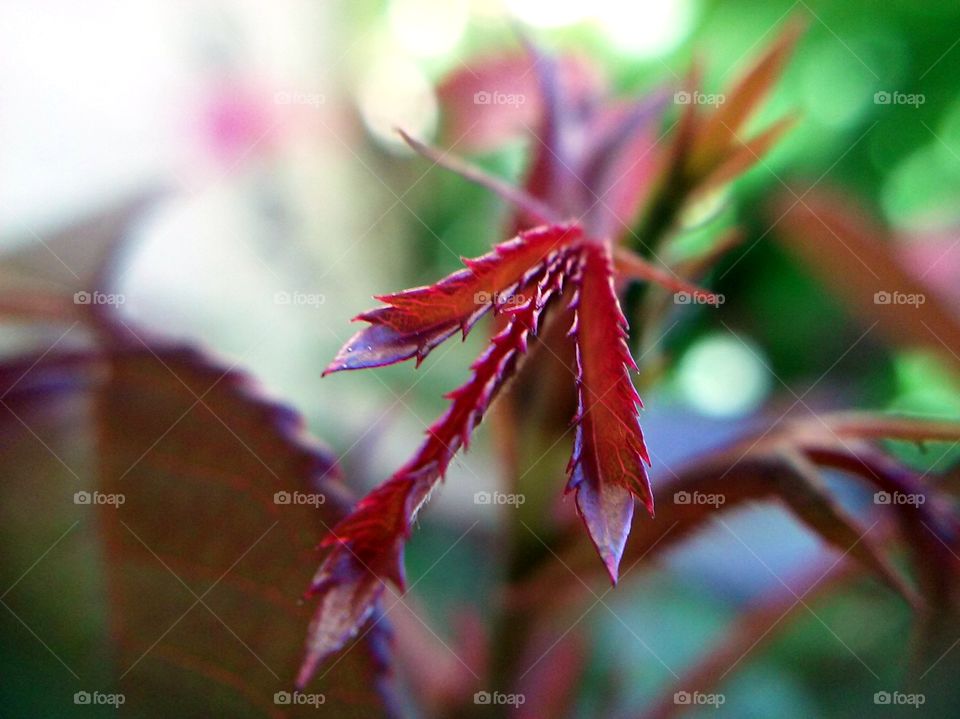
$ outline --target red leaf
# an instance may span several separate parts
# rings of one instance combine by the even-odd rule
[[[549,300],[561,291],[569,260],[567,252],[560,252],[548,263],[542,263],[535,274],[512,295],[517,304],[505,310],[509,318],[506,327],[492,339],[487,349],[472,365],[473,376],[466,384],[448,394],[452,402],[446,413],[427,431],[427,437],[414,456],[385,483],[361,500],[350,515],[336,525],[322,544],[333,548],[316,573],[310,592],[321,599],[309,633],[307,654],[297,680],[302,687],[325,657],[341,648],[370,615],[388,580],[402,589],[404,585],[402,557],[403,543],[418,512],[443,476],[450,461],[459,448],[467,446],[471,432],[515,368],[517,357],[526,350],[529,335],[536,333],[541,315]]]
[[[570,207],[573,200],[573,192],[580,190],[581,183],[573,168],[575,162],[569,150],[570,130],[578,125],[559,77],[558,64],[553,58],[541,54],[530,44],[529,49],[536,60],[533,69],[540,88],[541,111],[532,142],[531,162],[524,185],[528,194],[556,208]],[[529,223],[530,218],[521,216],[521,221]]]
[[[591,143],[591,153],[583,162],[581,190],[588,210],[583,221],[597,237],[617,237],[628,231],[641,207],[648,198],[662,154],[657,145],[657,129],[667,97],[662,93],[654,93],[651,97],[632,103],[624,103],[599,114],[588,129],[589,136],[597,138]]]
[[[568,225],[552,225],[521,232],[513,239],[495,246],[491,252],[478,258],[464,260],[466,268],[452,274],[433,285],[376,297],[389,306],[368,311],[355,318],[368,322],[370,326],[355,334],[344,346],[326,369],[324,375],[337,371],[384,366],[417,356],[418,365],[427,354],[459,329],[465,335],[478,319],[492,307],[509,300],[518,284],[522,284],[527,274],[536,269],[556,251],[580,237],[580,228]]]
[[[442,135],[447,144],[456,144],[462,151],[486,151],[502,146],[504,142],[524,133],[536,123],[542,112],[541,89],[538,85],[537,68],[540,57],[529,52],[499,55],[473,60],[462,69],[449,75],[437,89],[444,116]],[[602,89],[603,83],[597,70],[586,57],[564,56],[557,61],[560,78],[571,97],[577,101],[594,95]],[[513,102],[494,101],[496,96],[508,96]]]
[[[576,313],[571,333],[576,340],[579,396],[575,445],[570,464],[569,490],[575,490],[578,509],[613,582],[617,579],[619,561],[631,526],[634,496],[641,498],[652,516],[654,510],[652,492],[644,465],[649,459],[638,420],[637,405],[643,406],[628,373],[637,369],[626,344],[626,323],[614,289],[612,257],[607,245],[585,245],[581,255],[579,286],[573,302]]]

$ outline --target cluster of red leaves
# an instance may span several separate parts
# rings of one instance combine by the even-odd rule
[[[674,141],[661,149],[656,134],[668,95],[660,91],[641,101],[627,103],[607,98],[592,75],[528,49],[525,59],[538,82],[532,159],[522,190],[404,135],[410,146],[434,162],[488,188],[515,207],[516,236],[480,258],[463,260],[466,267],[434,284],[376,298],[385,304],[355,318],[368,324],[346,343],[325,372],[386,366],[415,357],[418,366],[432,349],[459,331],[464,336],[490,310],[500,318],[499,330],[472,366],[473,375],[465,385],[447,395],[452,403],[408,462],[356,506],[322,542],[329,550],[309,590],[319,603],[309,634],[307,653],[298,681],[302,686],[325,657],[342,647],[374,610],[387,582],[404,587],[403,548],[418,512],[438,484],[456,451],[467,446],[473,429],[516,368],[547,311],[562,295],[576,362],[578,407],[568,486],[591,539],[614,584],[632,522],[635,498],[653,515],[655,502],[645,466],[651,464],[637,414],[642,404],[629,373],[637,370],[627,344],[628,325],[617,295],[629,280],[654,281],[673,291],[713,296],[652,264],[629,248],[638,214],[676,212],[686,196],[720,179],[730,179],[760,158],[787,125],[781,122],[745,144],[737,135],[774,83],[795,36],[791,31],[778,41],[730,92],[726,106],[706,117],[693,105],[685,106]]]
[[[638,104],[609,102],[583,64],[529,54],[520,61],[503,58],[446,82],[440,96],[467,99],[470,133],[457,123],[457,103],[449,105],[448,130],[475,149],[536,123],[530,169],[523,188],[513,187],[441,152],[407,139],[421,154],[491,189],[513,206],[516,237],[434,285],[380,297],[384,305],[359,316],[367,325],[342,349],[327,371],[382,366],[425,355],[459,330],[464,336],[487,312],[495,315],[494,334],[467,383],[448,395],[451,404],[407,463],[345,516],[349,501],[332,454],[308,439],[300,415],[264,396],[247,376],[201,352],[139,333],[109,306],[74,304],[77,288],[110,288],[122,237],[149,197],[50,237],[42,252],[44,273],[30,281],[31,253],[4,257],[0,297],[3,320],[84,325],[92,347],[79,351],[53,346],[0,362],[0,431],[5,519],[34,558],[95,511],[109,591],[103,600],[115,625],[105,647],[131,670],[116,677],[132,705],[159,715],[176,706],[229,706],[233,716],[276,714],[275,692],[297,668],[303,686],[322,659],[342,646],[344,653],[313,681],[336,716],[394,716],[400,705],[389,680],[388,629],[377,604],[388,583],[403,587],[403,548],[415,517],[533,343],[569,358],[577,380],[563,389],[577,429],[567,483],[603,564],[572,516],[551,526],[550,562],[527,564],[508,586],[510,655],[533,652],[544,660],[523,676],[496,665],[491,671],[528,697],[527,717],[565,714],[585,656],[577,630],[558,639],[545,627],[579,597],[593,606],[597,595],[567,575],[616,577],[618,565],[648,565],[725,513],[758,502],[777,501],[823,541],[826,552],[804,572],[803,586],[753,600],[724,637],[648,707],[646,716],[667,718],[686,708],[672,701],[675,690],[708,690],[794,614],[807,610],[808,592],[825,593],[865,573],[880,579],[918,612],[919,646],[931,667],[953,647],[958,596],[960,474],[955,467],[938,477],[908,467],[877,441],[960,442],[960,424],[888,415],[830,414],[769,426],[657,479],[657,493],[723,493],[724,506],[663,502],[654,520],[631,526],[634,498],[653,509],[625,318],[617,298],[630,280],[653,281],[675,291],[701,291],[632,251],[666,235],[689,196],[735,176],[762,157],[789,120],[742,141],[738,135],[783,66],[793,33],[778,41],[711,112],[687,104],[663,149],[653,138],[664,105],[660,95]],[[938,284],[928,274],[944,247],[914,275],[898,251],[922,248],[889,242],[888,231],[836,194],[821,191],[785,196],[773,206],[783,225],[779,238],[860,320],[878,325],[890,344],[943,347],[945,360],[959,364],[957,311],[945,298],[956,292],[955,271],[943,261]],[[461,714],[477,675],[431,652],[430,637],[391,616],[399,658],[408,666],[431,668],[407,675],[419,704]],[[58,608],[95,605],[64,584],[48,608],[45,585],[21,603],[69,638],[76,632],[75,612]],[[492,83],[487,71],[514,82],[532,101],[513,114],[493,105],[477,120],[472,95]],[[49,501],[57,477],[128,497],[121,509]],[[849,508],[825,485],[824,477],[915,500]],[[87,260],[77,284],[51,279],[47,243],[62,257],[79,246]],[[877,316],[873,294],[894,287],[928,296],[922,308],[889,307]],[[325,560],[311,582],[316,610],[298,601],[318,531],[327,531]],[[672,267],[682,277],[697,277],[732,243],[726,238],[702,255]],[[319,507],[277,504],[275,491],[321,492],[327,500]],[[486,651],[481,631],[461,642],[483,659]],[[300,662],[299,641],[310,620],[307,662]],[[224,644],[221,633],[237,627],[245,639]],[[98,650],[82,675],[99,673]],[[348,641],[369,620],[361,638]]]

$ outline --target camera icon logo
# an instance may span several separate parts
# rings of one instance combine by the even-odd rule
[[[890,92],[886,91],[877,91],[874,96],[874,100],[875,104],[882,105],[886,105],[891,104],[892,100],[892,96]]]
[[[74,304],[81,305],[87,305],[91,304],[92,300],[92,296],[90,292],[84,291],[79,291],[73,294],[73,298]]]
[[[292,496],[290,492],[283,490],[275,492],[274,497],[274,503],[278,505],[286,505],[291,504]]]
[[[79,491],[74,494],[74,503],[80,505],[91,504],[92,500],[92,496],[90,492],[84,491]]]
[[[680,505],[686,505],[691,503],[691,496],[689,492],[685,491],[679,491],[674,494],[673,500],[675,504]]]
[[[891,702],[891,694],[886,691],[879,691],[874,694],[874,703],[880,705],[889,705]]]
[[[889,492],[885,491],[879,491],[874,494],[874,503],[878,505],[888,505],[892,503],[892,496]]]
[[[492,497],[490,492],[481,491],[474,494],[474,503],[480,505],[488,505],[492,503]]]
[[[82,705],[87,705],[92,703],[92,696],[90,692],[86,691],[79,691],[74,694],[73,700],[75,704]]]
[[[874,294],[874,303],[880,305],[885,305],[890,304],[892,300],[892,296],[890,292],[884,291],[879,291]]]
[[[490,92],[483,90],[477,91],[474,95],[474,104],[479,105],[490,105],[492,101],[492,96]]]
[[[689,705],[691,702],[691,696],[690,692],[686,691],[679,691],[674,693],[674,703],[678,705]]]
[[[484,691],[479,691],[474,694],[474,703],[478,705],[487,705],[491,704],[492,700],[492,696],[490,692]]]
[[[685,105],[691,104],[692,100],[692,94],[687,91],[677,91],[674,95],[674,104]]]
[[[285,691],[279,691],[274,694],[273,700],[275,705],[290,705],[292,702],[292,693]]]

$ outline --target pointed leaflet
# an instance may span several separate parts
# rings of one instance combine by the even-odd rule
[[[879,526],[875,536],[824,496],[820,480],[810,481],[809,472],[786,460],[786,452],[813,462],[819,473],[826,469],[839,469],[877,490],[905,496],[924,493],[928,500],[920,505],[888,505],[882,509],[900,514],[902,537],[914,560],[924,602],[931,604],[948,595],[946,584],[960,581],[950,550],[955,551],[960,530],[951,528],[958,520],[954,513],[945,518],[935,507],[944,506],[934,483],[922,484],[915,474],[863,440],[890,437],[914,440],[960,440],[960,423],[861,413],[842,413],[784,425],[782,429],[745,436],[722,451],[712,451],[672,473],[660,489],[664,496],[680,493],[724,496],[724,503],[718,508],[710,504],[667,502],[660,507],[657,523],[643,523],[634,528],[624,554],[629,563],[659,556],[703,527],[719,512],[733,512],[749,503],[776,499],[785,502],[795,516],[841,553],[854,559],[913,604],[915,592],[905,586],[901,573],[888,557],[894,537]],[[594,553],[573,541],[580,528],[571,524],[565,531],[563,562],[543,571],[522,590],[528,601],[542,601],[544,588],[554,586],[569,570],[584,575],[596,567]]]
[[[584,247],[581,254],[579,285],[573,303],[576,313],[571,335],[575,336],[579,391],[579,404],[574,452],[570,462],[571,473],[568,490],[575,490],[578,509],[612,580],[616,582],[619,563],[632,521],[634,496],[640,498],[653,515],[653,497],[644,465],[649,459],[639,424],[637,407],[641,402],[628,373],[636,368],[626,343],[626,323],[614,289],[612,259],[609,246],[591,244]]]
[[[716,111],[704,119],[692,147],[690,161],[696,177],[706,175],[727,156],[736,136],[767,96],[780,76],[803,29],[799,22],[788,26],[730,91]]]
[[[517,359],[526,349],[529,335],[536,333],[541,314],[549,300],[561,290],[568,264],[568,251],[558,251],[513,296],[518,303],[505,311],[509,318],[506,327],[492,339],[487,349],[472,365],[473,375],[468,382],[448,395],[452,402],[446,413],[427,431],[427,437],[414,456],[386,482],[360,501],[351,514],[334,527],[322,544],[332,548],[315,576],[310,592],[320,603],[309,631],[306,656],[300,670],[297,683],[303,687],[323,659],[343,646],[371,614],[385,587],[384,580],[389,580],[401,588],[405,585],[402,557],[403,545],[418,511],[443,476],[450,461],[461,446],[466,447],[471,433],[494,397],[515,369]]]
[[[636,280],[654,282],[674,293],[687,293],[694,297],[700,298],[710,304],[716,305],[719,301],[719,296],[682,279],[671,272],[669,268],[661,269],[628,248],[618,246],[613,249],[613,261],[619,276]]]
[[[647,200],[662,158],[657,142],[657,130],[667,98],[665,92],[657,92],[641,100],[598,113],[596,118],[592,118],[586,130],[589,136],[598,138],[591,143],[589,154],[582,160],[580,192],[587,209],[582,220],[592,234],[603,237],[620,235],[632,225],[643,203]]]
[[[764,158],[794,126],[797,120],[796,116],[786,116],[744,142],[737,135],[733,139],[729,153],[702,181],[701,190],[722,185],[738,177]]]
[[[452,274],[432,286],[420,287],[376,298],[388,305],[361,314],[356,319],[368,322],[370,326],[355,334],[341,349],[324,373],[389,365],[416,356],[419,363],[432,349],[460,329],[465,335],[479,318],[492,307],[503,303],[529,272],[536,271],[552,252],[579,238],[580,229],[566,225],[552,225],[521,232],[513,239],[495,246],[491,252],[478,258],[464,260],[466,268]]]
[[[410,148],[436,165],[455,173],[467,180],[492,192],[518,210],[522,210],[538,224],[548,224],[558,222],[551,207],[531,196],[513,184],[489,174],[478,167],[447,151],[437,149],[421,143],[400,128],[398,132]]]
[[[539,55],[531,52],[519,53],[475,58],[446,77],[436,90],[442,110],[441,140],[446,144],[455,144],[465,152],[488,151],[502,147],[504,143],[523,134],[543,113],[543,101],[536,71]],[[559,77],[568,91],[571,102],[577,105],[600,94],[605,87],[599,70],[587,56],[566,55],[557,59]]]
[[[527,44],[528,51],[536,60],[533,66],[539,85],[542,105],[540,117],[532,142],[531,161],[523,187],[528,194],[556,208],[575,207],[573,193],[578,191],[582,183],[573,169],[575,162],[571,155],[567,136],[574,125],[573,113],[568,104],[568,89],[562,83],[559,75],[557,62],[552,58],[542,54],[533,45]],[[522,214],[518,218],[520,223],[529,223],[533,219]]]

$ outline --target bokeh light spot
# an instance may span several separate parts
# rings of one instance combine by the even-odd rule
[[[430,139],[435,131],[438,117],[437,100],[430,82],[415,64],[403,57],[391,56],[382,58],[374,64],[360,83],[357,98],[364,124],[378,142],[387,149],[398,154],[405,154],[411,152],[396,132],[396,128],[401,128],[417,138]]]
[[[770,375],[760,358],[760,349],[729,334],[713,333],[696,342],[685,354],[678,365],[677,378],[679,389],[685,401],[702,414],[717,417],[733,417],[747,415],[759,407],[770,390]]]

